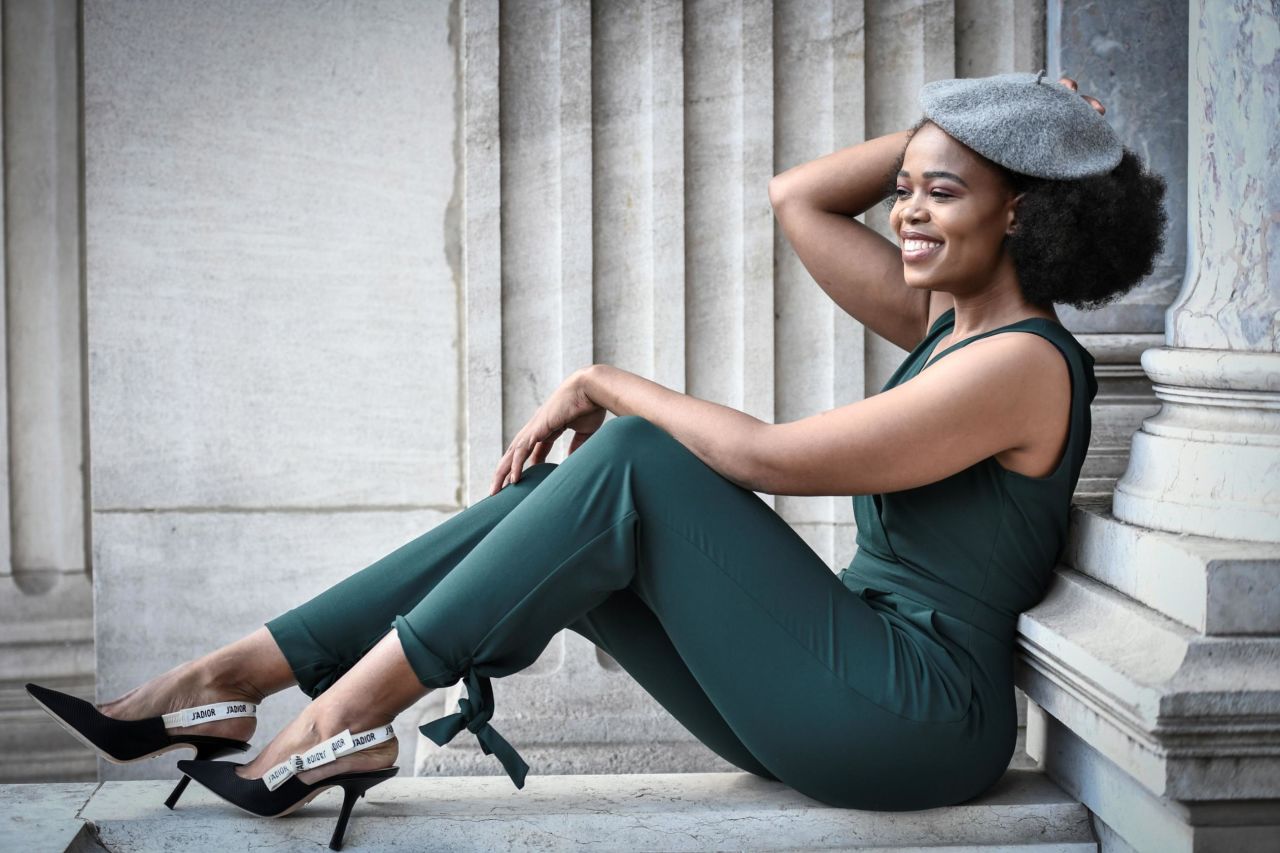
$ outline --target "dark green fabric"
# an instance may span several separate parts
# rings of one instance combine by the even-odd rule
[[[1071,499],[1087,452],[1091,431],[1090,405],[1098,390],[1092,355],[1059,323],[1040,318],[1029,318],[963,339],[940,351],[938,359],[978,339],[1005,332],[1030,332],[1048,339],[1061,351],[1068,365],[1072,394],[1068,442],[1057,469],[1045,478],[1034,478],[1005,469],[993,456],[940,481],[907,490],[853,497],[858,549],[840,578],[852,590],[901,618],[922,642],[934,641],[972,666],[975,702],[1000,718],[1013,717],[1011,656],[1018,614],[1041,601],[1066,540]],[[954,309],[947,310],[881,389],[885,391],[919,374],[943,337],[954,327]]]
[[[665,431],[638,415],[613,418],[564,462],[530,466],[519,481],[482,500],[323,593],[267,623],[308,696],[320,694],[394,625],[411,667],[425,687],[444,687],[462,679],[468,691],[457,712],[421,727],[438,744],[468,729],[521,786],[527,768],[514,747],[497,733],[490,679],[517,672],[534,662],[558,630],[568,627],[599,645],[702,742],[735,765],[835,806],[908,811],[960,802],[986,790],[1006,769],[1016,733],[1008,643],[1003,646],[1003,669],[975,659],[931,606],[900,596],[862,594],[845,583],[762,498],[717,474]]]

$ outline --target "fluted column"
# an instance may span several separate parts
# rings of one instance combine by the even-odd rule
[[[78,6],[75,0],[16,0],[3,6],[3,290],[0,294],[0,493],[0,782],[92,778],[95,762],[40,711],[31,706],[20,685],[32,679],[84,696],[92,695],[92,604],[87,562],[85,504],[87,450],[84,417],[79,138],[77,59]]]
[[[1189,264],[1184,289],[1167,313],[1166,345],[1145,351],[1141,361],[1163,406],[1134,437],[1129,467],[1115,488],[1114,515],[1125,522],[1173,532],[1275,543],[1280,542],[1280,261],[1273,232],[1280,210],[1280,34],[1275,5],[1257,0],[1193,1],[1191,9],[1189,126]]]

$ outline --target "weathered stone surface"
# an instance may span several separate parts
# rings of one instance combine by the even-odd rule
[[[1119,521],[1104,507],[1073,507],[1070,538],[1063,560],[1067,565],[1206,635],[1254,634],[1259,635],[1280,635],[1280,545],[1164,532]]]
[[[374,789],[356,806],[347,836],[348,850],[411,850],[578,849],[607,850],[923,850],[945,845],[948,851],[1038,850],[1077,853],[1097,850],[1085,811],[1039,772],[1011,771],[987,793],[960,806],[896,813],[836,809],[807,798],[782,785],[743,773],[552,776],[530,776],[525,789],[516,791],[505,778],[395,779]],[[140,851],[283,845],[294,848],[325,845],[331,832],[340,798],[331,791],[286,820],[249,818],[194,784],[176,813],[163,808],[164,783],[105,783],[84,808],[81,816],[94,823],[106,847]]]
[[[299,604],[447,519],[450,514],[426,510],[413,512],[286,513],[100,513],[95,516],[95,618],[98,665],[97,695],[103,700],[118,696],[146,679],[251,632],[276,615]],[[289,690],[273,696],[260,706],[255,744],[261,746],[301,710],[307,699],[299,690]],[[177,778],[173,755],[125,765],[100,763],[102,778]],[[418,735],[411,727],[413,708],[397,720],[403,763],[410,767]]]
[[[30,680],[86,698],[93,697],[94,663],[91,585],[86,573],[37,573],[44,585],[38,589],[22,588],[14,576],[0,576],[0,782],[40,782],[90,780],[96,779],[96,760],[31,700],[23,685]],[[18,576],[24,581],[33,580],[30,572]]]
[[[84,831],[85,823],[78,816],[78,812],[89,800],[99,784],[87,783],[0,785],[0,846],[7,850],[25,853],[60,853],[76,849],[77,838]]]
[[[1206,637],[1075,571],[1060,566],[1045,600],[1019,617],[1017,682],[1030,699],[1156,796],[1179,800],[1280,800],[1280,637]]]
[[[1130,465],[1116,487],[1114,514],[1123,521],[1174,532],[1280,544],[1280,414],[1275,401],[1280,385],[1280,261],[1268,232],[1280,211],[1280,68],[1280,16],[1274,3],[1246,0],[1224,3],[1193,0],[1190,11],[1189,180],[1191,185],[1189,217],[1192,262],[1186,286],[1168,312],[1167,346],[1145,352],[1142,362],[1163,404],[1159,414],[1147,420],[1134,438]]]
[[[13,536],[0,561],[11,559],[15,572],[85,570],[84,406],[82,382],[80,179],[76,35],[78,7],[74,1],[12,4],[4,13],[4,205],[3,286],[7,315],[4,335],[7,398],[1,412],[6,422],[7,444],[4,537]]]
[[[1230,349],[1158,348],[1146,351],[1141,360],[1163,405],[1134,436],[1129,466],[1116,487],[1112,508],[1116,517],[1129,523],[1179,533],[1280,544],[1280,409],[1275,402],[1280,388],[1280,354]]]
[[[1121,2],[1097,2],[1093,0],[1058,0],[1048,4],[1047,76],[1054,80],[1065,75],[1077,80],[1080,92],[1097,97],[1106,108],[1106,118],[1124,143],[1168,183],[1166,207],[1169,218],[1164,251],[1155,259],[1153,271],[1138,287],[1100,309],[1082,310],[1063,305],[1057,308],[1063,321],[1072,331],[1100,333],[1164,333],[1164,313],[1183,285],[1186,255],[1187,127],[1188,72],[1187,63],[1188,15],[1187,0],[1125,0]]]
[[[449,39],[449,4],[378,0],[360,5],[98,2],[84,8],[85,222],[93,508],[103,509],[222,507],[252,508],[457,505],[460,460],[457,284],[446,257],[446,209],[454,191],[455,59]]]
[[[1028,747],[1055,781],[1092,811],[1103,853],[1272,853],[1280,836],[1280,801],[1274,798],[1239,802],[1183,802],[1155,795],[1093,746],[1033,703],[1028,710]]]
[[[1170,347],[1193,349],[1226,349],[1263,353],[1280,353],[1280,247],[1268,236],[1280,206],[1280,69],[1280,10],[1269,0],[1192,0],[1189,67],[1189,177],[1192,203],[1189,209],[1191,251],[1195,261],[1190,281],[1169,311],[1167,335]]]

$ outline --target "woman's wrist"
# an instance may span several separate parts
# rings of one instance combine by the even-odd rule
[[[578,393],[596,405],[606,408],[599,398],[603,396],[600,391],[599,377],[601,370],[608,365],[592,364],[578,369],[570,376],[574,388]]]

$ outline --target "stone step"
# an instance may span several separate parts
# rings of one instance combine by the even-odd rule
[[[1098,853],[1087,810],[1037,770],[1011,770],[983,796],[957,806],[909,812],[879,812],[832,808],[779,784],[745,773],[529,776],[525,789],[516,791],[506,777],[411,777],[394,779],[372,790],[354,810],[344,849],[355,851],[484,851],[504,849],[666,851],[707,850],[1010,851]],[[11,850],[81,853],[85,851],[148,851],[258,849],[325,850],[342,800],[338,789],[330,789],[293,815],[276,820],[250,817],[193,783],[175,812],[161,805],[173,783],[166,781],[124,781],[75,785],[0,785],[0,847]]]

